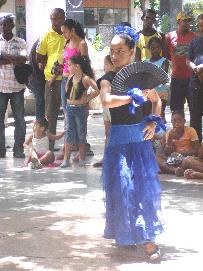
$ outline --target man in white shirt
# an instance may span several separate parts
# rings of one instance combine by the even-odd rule
[[[25,85],[18,82],[16,78],[14,73],[14,69],[15,65],[24,64],[27,59],[26,42],[22,39],[14,36],[12,32],[15,25],[13,20],[14,16],[9,13],[7,14],[1,14],[0,17],[0,78],[0,158],[4,158],[6,156],[5,139],[5,131],[4,118],[8,103],[10,101],[12,111],[14,119],[14,124],[15,128],[14,135],[14,139],[13,156],[17,158],[24,158],[23,144],[25,140],[26,126],[24,116],[24,95]]]

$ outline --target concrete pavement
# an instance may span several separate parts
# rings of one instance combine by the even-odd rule
[[[165,223],[165,233],[159,239],[162,255],[160,261],[152,264],[146,258],[141,247],[130,249],[119,249],[114,246],[113,241],[103,239],[102,235],[104,226],[103,216],[104,212],[103,193],[100,179],[101,169],[94,169],[90,164],[102,157],[104,134],[101,115],[91,115],[88,124],[88,139],[96,156],[87,159],[87,166],[82,168],[75,165],[68,169],[53,168],[38,170],[32,170],[22,167],[23,159],[12,159],[12,149],[8,147],[7,158],[0,160],[0,270],[7,271],[24,270],[45,271],[74,271],[79,270],[100,271],[128,271],[135,270],[144,271],[181,269],[188,270],[194,269],[198,271],[202,270],[203,244],[203,183],[189,181],[170,175],[162,175],[161,180],[163,188],[163,216]],[[6,128],[7,144],[12,147],[13,143],[13,126]],[[58,123],[58,130],[63,130],[63,122],[61,119]],[[31,124],[27,125],[27,133],[31,133]],[[63,144],[62,140],[56,143],[60,148]],[[27,117],[27,121],[32,120]]]

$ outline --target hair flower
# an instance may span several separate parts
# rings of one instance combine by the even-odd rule
[[[115,34],[119,34],[123,33],[128,35],[133,39],[136,44],[139,38],[139,33],[133,28],[128,26],[118,25],[114,27]]]

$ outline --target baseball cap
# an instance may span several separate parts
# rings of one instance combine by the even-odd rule
[[[181,11],[177,14],[176,18],[177,22],[179,20],[184,20],[188,19],[192,20],[192,16],[191,15],[186,13],[187,12]]]

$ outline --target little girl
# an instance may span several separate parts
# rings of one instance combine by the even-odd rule
[[[85,165],[85,148],[87,128],[87,124],[88,102],[100,94],[96,84],[94,80],[94,75],[90,63],[89,58],[85,56],[77,56],[75,57],[71,57],[68,63],[70,74],[74,75],[69,79],[67,87],[67,122],[66,141],[65,146],[64,159],[61,165],[62,168],[69,167],[70,165],[71,146],[74,144],[78,144],[79,148],[79,165],[81,166]],[[94,90],[88,95],[87,91],[90,86]]]
[[[47,133],[48,125],[48,121],[44,118],[37,120],[34,122],[33,129],[33,134],[29,135],[24,144],[24,148],[28,149],[30,152],[30,156],[28,160],[27,164],[29,164],[32,169],[39,169],[43,167],[43,165],[47,165],[53,162],[55,158],[53,152],[49,150],[49,140],[58,140],[63,137],[65,132],[59,133],[61,134],[56,135],[49,133]]]
[[[144,61],[149,62],[161,68],[167,73],[168,73],[169,63],[169,61],[165,58],[161,56],[162,46],[162,41],[157,37],[152,37],[149,41],[148,46],[151,53],[151,58]],[[167,103],[169,87],[166,85],[161,85],[155,88],[158,94],[161,99],[162,105],[161,111],[161,115],[162,119],[166,122],[165,117],[165,110]]]
[[[105,130],[105,146],[106,144],[109,132],[109,130],[111,126],[111,121],[110,112],[108,108],[104,107],[103,108],[103,118]],[[113,71],[113,65],[111,61],[110,55],[106,55],[104,59],[104,70],[105,74],[106,74]],[[102,165],[103,159],[93,164],[93,167],[101,167]],[[101,77],[97,82],[99,83],[103,77]]]

